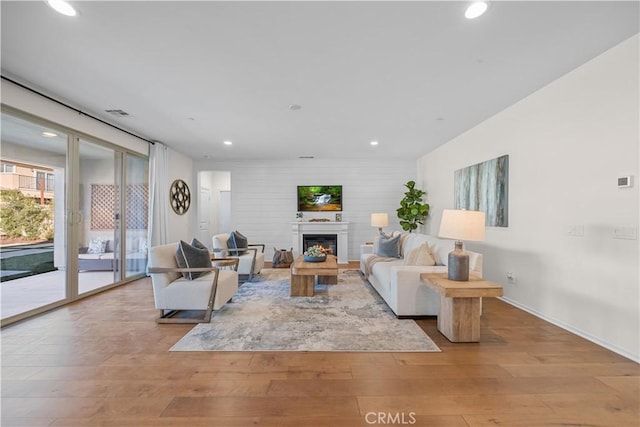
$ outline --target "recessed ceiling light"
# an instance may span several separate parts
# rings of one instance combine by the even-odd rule
[[[370,144],[372,146],[376,146],[380,143],[377,141],[371,141]]]
[[[483,1],[476,1],[471,4],[465,11],[465,17],[468,19],[474,19],[480,16],[485,13],[488,7],[487,3]]]
[[[303,155],[298,157],[300,158],[298,159],[313,159],[316,157],[308,155]]]
[[[233,144],[232,141],[227,140],[223,142],[224,145],[231,146]]]
[[[63,0],[47,0],[48,5],[58,12],[66,16],[76,16],[77,14],[76,10],[67,2]]]
[[[56,135],[58,134],[51,132],[45,131],[40,134],[44,137],[50,138],[53,138],[59,135]]]
[[[296,111],[301,109],[302,107],[301,105],[295,104],[291,104],[290,106],[289,104],[289,109],[293,111]]]

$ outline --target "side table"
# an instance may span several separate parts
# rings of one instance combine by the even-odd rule
[[[452,342],[478,342],[480,338],[481,297],[497,297],[503,295],[503,289],[500,285],[472,276],[465,282],[448,280],[446,273],[425,273],[420,275],[422,283],[440,294],[440,303],[437,324],[438,330]]]

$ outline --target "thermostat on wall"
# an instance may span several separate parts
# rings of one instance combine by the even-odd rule
[[[618,186],[619,188],[632,187],[633,183],[632,182],[632,176],[624,176],[622,177],[618,177]]]

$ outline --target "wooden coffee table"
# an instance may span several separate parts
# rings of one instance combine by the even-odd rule
[[[332,255],[328,255],[326,261],[320,262],[308,262],[304,261],[304,256],[300,255],[290,267],[291,277],[290,296],[314,296],[314,289],[316,276],[318,284],[337,284],[338,269],[337,258]]]

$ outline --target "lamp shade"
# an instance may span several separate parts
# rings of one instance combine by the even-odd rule
[[[481,211],[455,210],[443,210],[438,237],[465,241],[483,241],[485,238],[485,213]]]
[[[372,213],[371,216],[371,226],[374,227],[382,228],[388,226],[389,222],[388,221],[388,214],[386,213]]]

